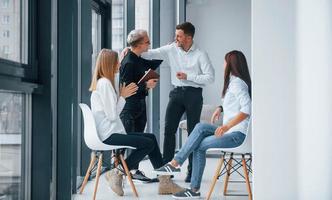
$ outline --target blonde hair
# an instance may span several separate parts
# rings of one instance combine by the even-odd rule
[[[104,77],[110,80],[114,88],[114,80],[115,74],[118,70],[118,53],[112,50],[108,49],[102,49],[99,53],[98,57],[97,58],[95,67],[90,86],[89,91],[93,91],[96,90],[97,82],[100,78]]]

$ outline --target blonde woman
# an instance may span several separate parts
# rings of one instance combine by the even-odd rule
[[[114,145],[120,145],[131,146],[136,148],[127,158],[126,160],[129,170],[133,169],[147,154],[154,168],[160,168],[163,164],[162,157],[155,137],[153,134],[143,133],[126,133],[119,116],[126,102],[126,98],[135,94],[138,88],[135,83],[125,84],[121,85],[118,89],[115,83],[115,78],[119,67],[118,54],[114,51],[107,49],[102,49],[99,54],[97,59],[94,73],[92,79],[91,85],[89,90],[92,92],[91,97],[91,109],[94,116],[99,137],[105,144]],[[120,196],[124,195],[122,187],[122,174],[118,169],[114,169],[107,173],[106,175],[114,192]]]

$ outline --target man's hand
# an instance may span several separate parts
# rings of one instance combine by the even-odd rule
[[[227,125],[222,125],[224,126],[219,126],[215,131],[215,133],[214,133],[216,137],[220,137],[226,132],[230,129],[229,128]]]
[[[187,74],[182,72],[178,72],[177,71],[176,76],[179,80],[187,80]]]
[[[155,88],[156,85],[158,81],[158,79],[151,79],[147,81],[146,84],[146,88],[151,89]]]
[[[121,63],[121,62],[125,56],[126,56],[129,51],[130,48],[129,47],[125,47],[120,54],[119,59],[119,63]]]

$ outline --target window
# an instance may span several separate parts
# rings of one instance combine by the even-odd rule
[[[143,29],[147,31],[149,34],[150,30],[150,0],[136,0],[135,3],[135,29]]]
[[[9,23],[10,19],[9,21],[10,17],[11,16],[5,15],[3,15],[2,18],[2,24],[9,24]]]
[[[9,51],[9,46],[8,45],[4,45],[1,50],[0,53],[0,57],[5,58],[9,58],[10,50]]]
[[[9,0],[1,0],[1,8],[8,8],[9,6]]]
[[[96,13],[96,12],[93,8],[92,11],[92,51],[92,74],[94,70],[94,68],[98,54],[101,49],[101,15]]]
[[[23,94],[19,93],[9,92],[0,90],[0,178],[1,182],[0,193],[0,199],[16,200],[23,199],[21,190],[23,183],[22,168],[23,155],[22,146],[23,124],[24,108],[22,103],[23,101]]]
[[[9,6],[9,0],[1,0],[1,8],[8,8]]]
[[[0,0],[1,9],[2,8],[6,7],[6,9],[2,9],[0,13],[0,19],[1,27],[4,32],[1,32],[3,37],[0,37],[0,47],[5,45],[9,45],[10,52],[8,55],[0,53],[0,58],[2,58],[21,63],[27,64],[27,59],[28,51],[27,53],[28,35],[28,0],[10,0],[12,1],[4,0]],[[10,38],[9,35],[9,29],[10,31]]]
[[[112,0],[112,48],[114,51],[121,52],[124,47],[125,36],[124,31],[124,1],[122,0]]]
[[[9,30],[5,30],[5,32],[4,30],[2,36],[5,38],[9,38],[10,34],[10,31]]]

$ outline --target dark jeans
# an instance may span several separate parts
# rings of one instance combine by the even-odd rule
[[[163,162],[159,147],[157,141],[155,137],[155,135],[147,133],[135,133],[119,134],[115,133],[110,136],[110,137],[103,141],[103,143],[110,145],[118,145],[131,146],[136,148],[136,149],[132,151],[126,159],[126,162],[128,166],[129,170],[134,169],[143,158],[147,155],[148,155],[151,163],[154,168],[155,169],[160,168],[163,164]]]
[[[143,99],[137,99],[131,100],[126,102],[125,106],[120,115],[121,120],[124,126],[127,133],[135,132],[138,133],[143,133],[146,125],[147,120],[146,109],[146,105],[145,98]],[[137,169],[139,168],[139,164],[137,164],[137,165],[133,167],[133,169]],[[132,150],[128,151],[131,152],[131,151]]]
[[[199,123],[203,103],[202,90],[201,88],[187,87],[177,87],[170,92],[169,96],[169,100],[166,111],[165,122],[165,134],[163,152],[163,156],[164,164],[172,160],[174,156],[175,150],[175,145],[176,139],[175,137],[180,120],[184,112],[186,112],[187,118],[188,136],[191,133],[197,123]],[[189,157],[188,171],[191,175],[192,167],[192,153]]]

